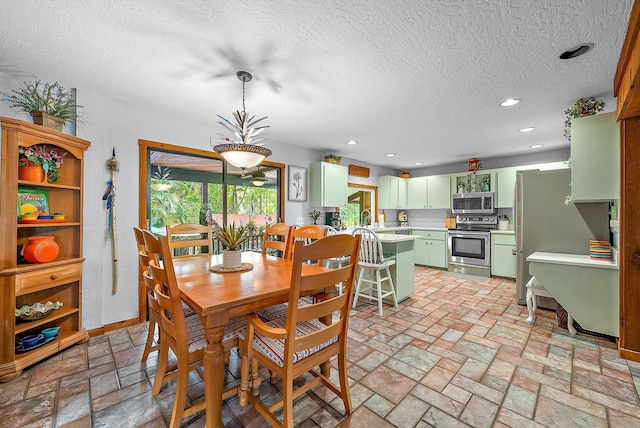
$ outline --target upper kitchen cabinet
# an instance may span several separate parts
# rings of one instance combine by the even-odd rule
[[[422,209],[427,208],[428,204],[428,186],[427,182],[428,178],[425,176],[421,177],[409,178],[407,181],[407,188],[408,202],[407,209]]]
[[[407,208],[407,195],[408,179],[392,176],[379,176],[377,180],[379,202],[377,207],[380,209],[403,209]]]
[[[615,112],[601,114],[573,119],[571,123],[571,196],[573,202],[599,202],[619,199],[619,189],[620,135],[619,126],[616,121]]]
[[[314,207],[340,207],[347,204],[348,194],[348,167],[325,162],[318,162],[310,165],[310,184],[309,188],[310,200],[310,205]]]
[[[407,196],[408,194],[407,208],[412,209],[451,209],[450,175],[437,175],[435,176],[421,177],[411,178],[407,180],[408,184]]]
[[[479,171],[451,175],[450,184],[452,193],[464,193],[475,192],[496,191],[496,174],[494,170],[477,170]]]
[[[521,170],[531,170],[535,169],[544,170],[550,170],[568,168],[568,163],[562,161],[539,164],[535,164],[516,167],[501,168],[497,169],[496,178],[496,208],[513,208],[516,176],[516,171]]]

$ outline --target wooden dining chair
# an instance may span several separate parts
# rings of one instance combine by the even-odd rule
[[[173,255],[166,236],[156,237],[148,231],[143,231],[144,238],[149,257],[148,271],[144,273],[145,282],[154,289],[153,297],[159,305],[160,347],[156,377],[151,394],[156,395],[160,392],[162,384],[172,379],[176,379],[176,390],[170,427],[179,427],[182,419],[205,408],[204,400],[193,404],[188,408],[184,409],[188,387],[189,371],[194,370],[203,379],[202,361],[206,344],[203,327],[199,316],[184,317],[180,295],[173,265]],[[238,345],[238,332],[245,329],[245,321],[241,318],[234,318],[226,324],[222,344],[226,353]],[[223,400],[237,394],[237,386],[224,391]],[[177,363],[174,367],[168,365],[169,350],[171,350],[177,359]]]
[[[141,358],[141,362],[145,362],[151,352],[159,350],[159,345],[154,345],[155,335],[158,328],[159,310],[157,303],[153,295],[153,287],[148,287],[145,283],[143,275],[148,269],[149,257],[144,239],[143,230],[137,227],[133,227],[135,237],[138,250],[138,259],[140,267],[140,279],[147,295],[148,317],[148,334],[143,353]]]
[[[347,335],[353,285],[361,237],[342,234],[324,238],[308,245],[296,241],[289,294],[288,313],[286,319],[266,322],[254,314],[247,316],[247,331],[240,333],[240,350],[242,357],[241,372],[240,403],[243,407],[248,401],[263,415],[272,426],[293,427],[293,404],[294,400],[321,383],[342,399],[346,414],[351,413],[352,409],[347,370]],[[257,392],[261,380],[254,375],[258,373],[258,362],[283,378],[282,399],[274,404],[270,396],[268,405],[261,402],[258,395],[249,394],[249,364],[252,372],[251,390]],[[309,260],[317,260],[350,255],[349,265],[336,269],[324,269],[318,266],[309,266],[305,262]],[[337,356],[339,386],[323,375],[316,367],[330,360],[333,356]],[[298,306],[300,295],[321,293],[316,302],[306,306]],[[345,285],[345,293],[335,296],[325,290],[342,281]],[[294,390],[293,381],[306,373],[312,374],[310,381]],[[283,422],[273,413],[283,408]],[[318,319],[334,320],[330,325],[326,325]],[[312,269],[315,271],[303,274],[303,269]]]
[[[274,223],[276,224],[269,225],[265,227],[262,249],[262,254],[272,253],[268,250],[274,250],[278,252],[282,258],[290,258],[287,252],[292,231],[292,227],[283,223]]]
[[[180,257],[201,254],[206,247],[208,255],[213,255],[212,230],[210,226],[192,223],[182,223],[184,224],[166,225],[166,235],[174,257]]]

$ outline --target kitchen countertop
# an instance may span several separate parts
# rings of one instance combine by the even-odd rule
[[[516,231],[512,230],[499,230],[495,229],[497,230],[491,230],[492,235],[493,234],[502,235],[514,235]]]
[[[378,237],[382,243],[392,243],[408,241],[412,241],[420,237],[414,235],[396,234],[379,234]]]
[[[567,265],[591,267],[609,269],[619,269],[617,263],[610,261],[592,260],[589,255],[584,255],[560,253],[538,252],[533,253],[525,259],[530,262],[541,262],[546,263]],[[618,260],[614,256],[613,261]]]

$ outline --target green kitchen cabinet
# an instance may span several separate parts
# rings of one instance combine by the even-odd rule
[[[491,275],[512,278],[516,278],[517,262],[516,243],[515,236],[512,232],[508,233],[493,232],[491,235]]]
[[[390,267],[390,272],[396,293],[397,301],[400,302],[411,296],[415,291],[414,283],[415,282],[414,237],[409,235],[387,234],[378,235],[382,244],[383,253],[385,257],[394,256],[396,263]],[[392,298],[388,297],[383,299],[386,303],[392,303]]]
[[[572,119],[571,124],[571,196],[573,202],[601,202],[619,199],[619,192],[620,172],[619,168],[620,158],[620,130],[614,112]]]
[[[451,209],[451,198],[450,175],[436,175],[434,176],[429,176],[427,181],[428,193],[428,209]]]
[[[407,180],[407,208],[412,209],[451,209],[450,175],[436,175],[434,176],[428,176],[411,178]]]
[[[439,268],[447,268],[447,232],[443,231],[422,230],[412,229],[412,235],[417,236],[415,243],[415,264]]]
[[[345,166],[324,162],[318,162],[310,165],[309,171],[309,192],[310,206],[315,207],[341,207],[347,204],[348,198],[348,168]]]
[[[407,179],[393,176],[379,176],[377,180],[378,192],[378,209],[403,209],[407,208]]]
[[[496,194],[496,208],[513,208],[516,179],[516,171],[521,170],[531,170],[535,169],[544,170],[551,170],[568,168],[568,161],[559,161],[557,162],[551,162],[540,164],[536,164],[514,167],[500,168],[496,170],[496,179],[497,185],[495,190]]]

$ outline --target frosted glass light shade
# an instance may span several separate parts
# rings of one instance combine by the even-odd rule
[[[252,144],[236,143],[230,143],[226,144],[221,144],[214,146],[214,151],[221,155],[228,163],[239,168],[249,168],[258,165],[264,159],[272,154],[271,150],[264,147],[258,146]]]

